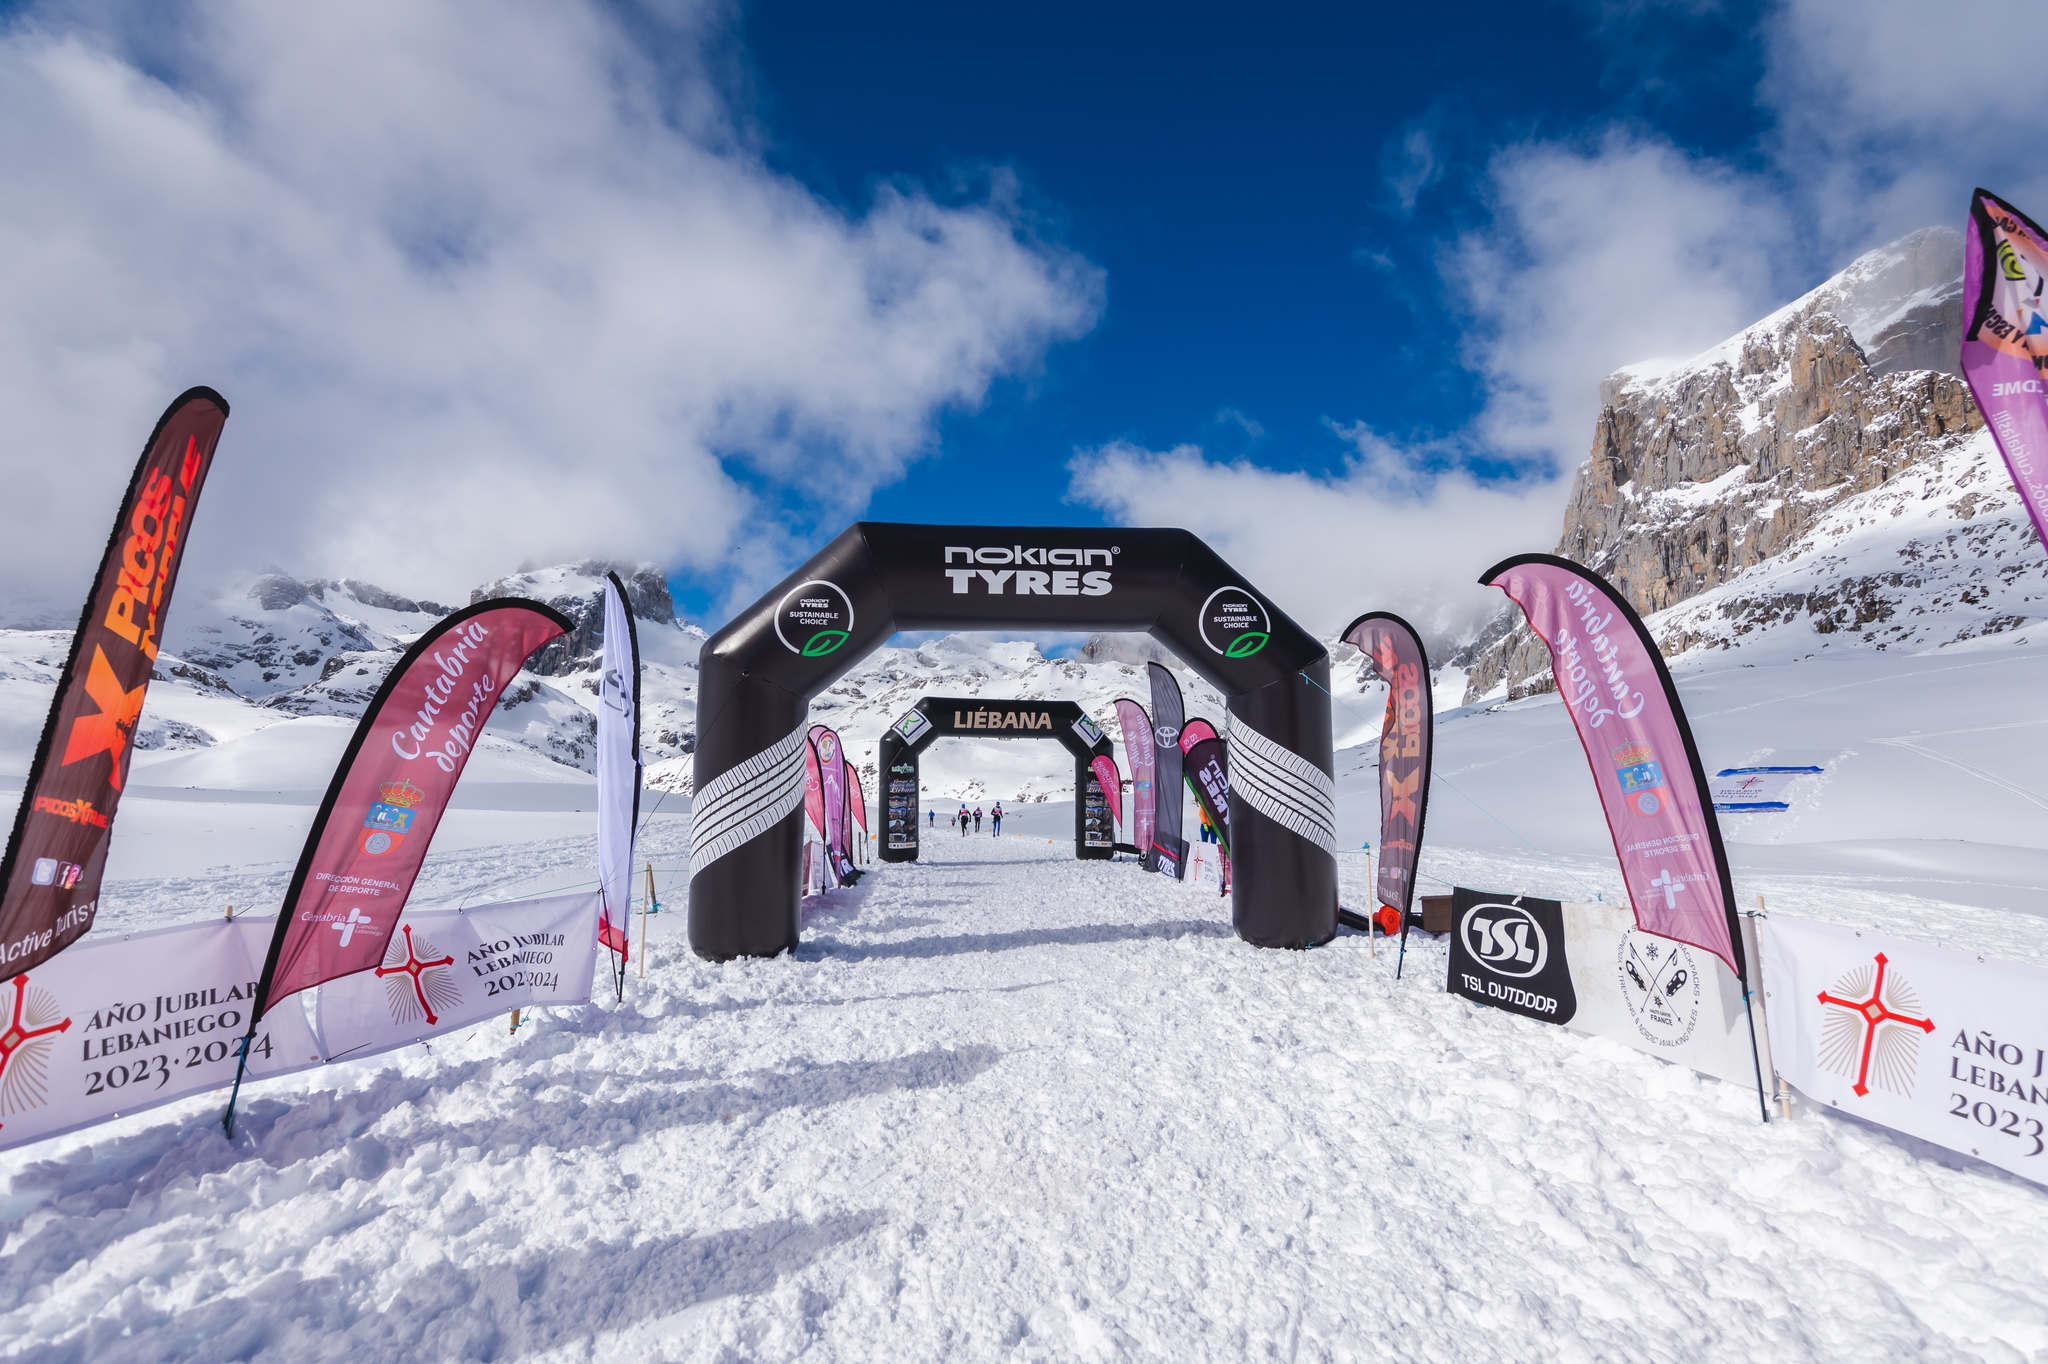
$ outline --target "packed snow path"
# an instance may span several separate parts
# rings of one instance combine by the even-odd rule
[[[1442,994],[1443,949],[1417,936],[1403,981],[1354,934],[1305,954],[1256,950],[1234,940],[1224,900],[1122,864],[1074,863],[1069,839],[932,837],[923,863],[882,869],[814,912],[795,960],[706,965],[681,947],[681,913],[660,916],[647,978],[629,980],[627,1002],[551,1015],[509,1037],[502,1022],[389,1058],[252,1087],[234,1143],[222,1139],[212,1097],[0,1157],[0,1340],[36,1360],[1239,1358],[2014,1358],[2048,1348],[2048,1196],[2014,1178],[1825,1114],[1761,1127],[1752,1093]]]

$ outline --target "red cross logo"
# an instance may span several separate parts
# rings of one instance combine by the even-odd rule
[[[14,996],[5,1028],[0,1031],[0,1106],[12,1112],[19,1106],[41,1103],[45,1096],[43,1078],[44,1069],[42,1040],[68,1030],[72,1020],[67,1016],[57,1021],[31,1025],[27,1020],[30,999],[27,991],[28,975],[24,973],[13,978]],[[39,991],[34,1002],[39,1016],[47,1017],[57,1012],[54,1002],[46,993]],[[14,1102],[17,1091],[22,1093],[21,1105]],[[18,1055],[22,1064],[17,1069],[13,1065]]]
[[[437,1024],[438,1018],[429,1000],[428,986],[433,986],[433,995],[447,1007],[450,995],[459,1004],[460,995],[439,976],[422,979],[425,972],[454,964],[452,955],[425,961],[417,955],[412,938],[412,925],[401,925],[406,955],[405,962],[375,968],[374,975],[380,978],[403,975],[409,978],[410,989],[419,1010],[423,1012],[429,1025]],[[405,986],[400,985],[397,997],[402,999]],[[427,951],[433,950],[429,942]]]
[[[1919,1038],[1906,1029],[1918,1029],[1923,1036],[1934,1031],[1932,1019],[1911,1016],[1919,1007],[1917,994],[1903,977],[1893,976],[1888,983],[1889,960],[1881,952],[1874,957],[1875,972],[1859,967],[1844,975],[1832,988],[1841,993],[1819,992],[1819,1003],[1845,1011],[1827,1015],[1821,1046],[1822,1060],[1841,1075],[1855,1075],[1854,1092],[1860,1097],[1869,1095],[1873,1059],[1877,1064],[1880,1086],[1902,1095],[1910,1094]],[[1885,1023],[1903,1026],[1883,1031]]]

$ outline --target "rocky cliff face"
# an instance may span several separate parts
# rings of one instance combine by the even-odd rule
[[[655,567],[588,561],[577,565],[524,572],[471,591],[471,604],[490,598],[514,596],[537,600],[562,612],[574,623],[570,633],[539,650],[529,662],[526,670],[540,676],[559,676],[597,664],[602,652],[604,575],[616,571],[624,585],[628,608],[635,618],[666,626],[676,624],[673,599],[663,576]]]
[[[1960,241],[1957,232],[1929,229],[1862,258],[1822,287],[1690,362],[1630,367],[1607,379],[1590,455],[1577,473],[1556,552],[1603,572],[1646,616],[1697,598],[1806,548],[1834,512],[1933,462],[1953,470],[1952,481],[1976,482],[1973,438],[1982,420],[1955,368],[1960,338]],[[1915,584],[1885,580],[1887,570],[1859,564],[1865,570],[1793,604],[1766,590],[1728,596],[1725,610],[1763,612],[1774,623],[1803,614],[1824,634],[1845,624],[1870,625],[1885,615],[1884,603]],[[1548,653],[1511,609],[1458,660],[1470,666],[1467,700],[1548,689]],[[1990,506],[1990,486],[1946,504],[1949,518],[1962,522]],[[1727,631],[1691,629],[1686,639],[1659,637],[1668,656],[1713,636],[1743,634],[1735,619]],[[1943,497],[1947,488],[1923,487],[1924,497]]]

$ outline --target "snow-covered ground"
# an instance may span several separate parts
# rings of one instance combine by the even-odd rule
[[[1226,901],[1121,864],[1073,863],[1066,803],[1014,807],[1004,838],[931,836],[924,859],[822,898],[795,959],[709,965],[683,944],[686,798],[651,793],[644,846],[667,905],[628,997],[251,1087],[231,1144],[212,1095],[0,1156],[0,1346],[36,1360],[1236,1358],[2024,1358],[2048,1352],[2048,1191],[1874,1127],[1814,1111],[1762,1127],[1750,1092],[1444,995],[1444,946],[1415,937],[1403,980],[1355,934],[1304,954],[1253,950],[1230,935]],[[1709,765],[1814,761],[1830,771],[1797,793],[1792,815],[1729,824],[1740,888],[1777,911],[1862,924],[2020,960],[2048,963],[2041,781],[2048,729],[2025,718],[2043,664],[2028,648],[1987,646],[1913,658],[1867,654],[1742,664],[1725,654],[1679,672]],[[1426,881],[1578,897],[1620,891],[1582,756],[1554,697],[1443,716]],[[310,813],[310,797],[163,784],[124,802],[101,933],[276,903]],[[590,881],[594,827],[587,782],[531,780],[510,748],[445,823],[417,902],[539,893]],[[1377,819],[1369,749],[1339,754],[1342,834],[1355,847]],[[1346,903],[1365,903],[1364,857],[1345,855]]]
[[[0,1157],[0,1337],[37,1360],[1240,1358],[2020,1358],[2047,1349],[2048,1195],[2016,1180],[1862,1125],[1817,1115],[1761,1127],[1750,1095],[1619,1047],[1488,1012],[1441,993],[1443,948],[1417,938],[1399,984],[1389,954],[1352,935],[1305,954],[1258,951],[1232,938],[1224,901],[1123,865],[1072,862],[1059,809],[1022,811],[1015,836],[934,840],[928,857],[826,897],[795,959],[711,965],[687,955],[679,912],[655,917],[647,977],[630,979],[626,1002],[559,1012],[511,1034],[494,1024],[406,1053],[253,1087],[236,1141],[222,1138],[213,1096]],[[436,856],[469,876],[569,877],[588,846],[574,837]],[[1432,865],[1458,879],[1517,884],[1534,872],[1524,857],[1440,854]],[[656,865],[680,866],[685,822],[657,816],[646,842]],[[1910,924],[1922,910],[1870,892],[1857,910]],[[1347,859],[1347,890],[1362,892],[1363,859]]]

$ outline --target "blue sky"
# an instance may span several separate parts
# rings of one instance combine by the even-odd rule
[[[1107,272],[1105,308],[1090,334],[1049,352],[1040,373],[1000,383],[984,407],[942,419],[936,459],[874,499],[878,518],[1059,523],[1101,514],[1067,497],[1064,467],[1072,452],[1120,439],[1156,449],[1188,442],[1278,468],[1331,471],[1351,449],[1329,426],[1365,420],[1384,433],[1429,437],[1462,429],[1485,397],[1462,357],[1435,274],[1454,225],[1486,220],[1484,160],[1502,144],[1569,135],[1620,116],[1643,121],[1706,155],[1741,156],[1759,128],[1747,95],[1757,79],[1758,45],[1735,12],[1665,29],[1643,53],[1649,71],[1616,49],[1636,46],[1584,4],[1474,6],[1450,25],[1436,6],[1169,6],[839,6],[771,0],[746,10],[740,36],[774,164],[855,210],[884,173],[940,185],[999,166],[1014,174],[1049,232]],[[1708,61],[1670,60],[1681,40]],[[1518,477],[1510,462],[1487,472]]]
[[[1184,525],[1200,533],[1310,628],[1329,633],[1363,609],[1397,609],[1445,641],[1499,607],[1471,577],[1505,553],[1553,545],[1571,474],[1588,447],[1602,378],[1629,361],[1694,355],[1906,230],[1959,219],[1976,182],[2030,205],[2048,200],[2030,125],[2008,135],[1981,93],[2034,87],[2027,0],[1940,6],[1913,0],[1588,0],[1452,6],[832,6],[788,0],[365,0],[343,8],[225,0],[100,5],[51,0],[0,7],[0,397],[16,426],[3,470],[37,514],[0,541],[7,618],[68,618],[141,435],[169,397],[195,381],[219,386],[235,406],[185,572],[227,586],[263,569],[358,578],[445,600],[517,568],[594,557],[661,564],[690,617],[716,626],[854,518]]]

